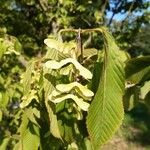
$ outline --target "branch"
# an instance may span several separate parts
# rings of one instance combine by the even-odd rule
[[[116,3],[115,8],[111,17],[109,21],[108,26],[110,26],[114,17],[117,12],[117,11],[119,4],[122,5],[122,2],[119,0],[118,1],[118,3]]]
[[[124,20],[123,20],[121,24],[121,28],[122,28],[125,22],[130,15],[132,11],[135,1],[136,0],[133,0],[133,1],[128,11],[128,13]]]

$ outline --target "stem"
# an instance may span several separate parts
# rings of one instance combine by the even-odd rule
[[[81,57],[79,61],[81,64],[83,60],[83,52],[82,39],[81,34],[82,30],[79,28],[77,36],[76,40],[77,38],[77,51],[80,51],[81,53]]]
[[[64,32],[73,32],[78,33],[79,31],[79,29],[62,29],[57,33],[60,35]],[[98,32],[102,32],[102,29],[100,28],[97,28],[93,29],[82,29],[82,33],[90,32],[94,32],[94,31]]]

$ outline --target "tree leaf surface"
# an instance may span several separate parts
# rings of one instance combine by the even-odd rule
[[[104,38],[105,46],[105,53],[104,58],[103,69],[98,88],[94,98],[89,109],[87,119],[87,127],[88,131],[93,147],[94,150],[99,150],[100,146],[107,142],[113,135],[115,132],[119,127],[122,122],[123,117],[124,113],[122,101],[122,97],[124,93],[124,76],[123,63],[120,58],[119,55],[119,50],[112,37],[107,30],[107,29],[103,28],[99,30],[102,31],[102,34]]]

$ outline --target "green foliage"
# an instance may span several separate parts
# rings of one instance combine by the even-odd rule
[[[149,56],[147,56],[131,59],[127,53],[123,51],[120,51],[111,35],[106,28],[102,27],[101,28],[82,30],[82,32],[77,32],[80,30],[71,30],[79,35],[88,32],[100,32],[104,42],[103,51],[92,48],[79,47],[79,45],[73,41],[69,42],[63,42],[53,37],[50,37],[44,41],[48,48],[46,55],[44,57],[31,60],[26,67],[26,71],[21,76],[22,97],[17,111],[13,111],[16,116],[12,117],[11,126],[20,127],[13,130],[13,139],[10,139],[9,131],[3,132],[4,138],[1,139],[1,146],[5,148],[9,147],[8,142],[10,142],[13,149],[45,149],[49,147],[51,149],[79,149],[92,149],[97,150],[112,137],[122,122],[124,113],[123,106],[123,102],[125,111],[129,111],[142,100],[149,107],[149,101],[148,97],[149,93],[148,83],[149,77]],[[0,94],[0,108],[1,106],[0,117],[2,123],[4,116],[8,113],[6,108],[10,102],[10,95],[4,86]],[[126,91],[124,94],[125,86],[125,73],[126,75]],[[2,75],[1,82],[5,82]],[[71,32],[68,30],[63,30],[63,32]],[[4,53],[2,57],[9,54]],[[19,94],[16,98],[20,98]],[[12,94],[11,100],[14,96]],[[144,86],[141,85],[145,82]],[[16,54],[15,57],[19,57]],[[15,85],[16,88],[19,85]]]
[[[68,148],[72,145],[77,145],[74,147],[85,147],[87,143],[82,143],[87,136],[87,132],[85,129],[81,131],[81,124],[86,127],[86,123],[82,121],[86,119],[85,111],[89,110],[87,120],[87,126],[92,146],[93,144],[94,149],[99,149],[99,147],[109,139],[120,125],[123,117],[123,107],[121,99],[123,95],[124,84],[123,67],[123,61],[125,60],[120,57],[122,54],[118,49],[113,40],[111,36],[105,28],[101,28],[99,29],[93,29],[93,31],[101,31],[105,41],[105,48],[104,55],[102,55],[104,63],[100,81],[99,86],[96,92],[96,96],[93,98],[94,93],[88,89],[91,78],[92,80],[92,75],[90,71],[84,67],[84,61],[82,65],[78,62],[81,53],[77,53],[79,50],[75,43],[72,43],[73,47],[68,45],[70,44],[60,42],[62,46],[58,46],[59,41],[46,39],[45,42],[50,48],[47,53],[44,59],[42,61],[46,63],[42,66],[36,66],[40,62],[31,61],[28,66],[26,72],[22,76],[22,81],[24,88],[24,95],[21,102],[20,107],[24,109],[31,109],[32,111],[34,105],[41,108],[39,110],[44,106],[48,112],[41,112],[42,114],[48,113],[42,120],[44,124],[45,120],[49,126],[49,130],[43,131],[45,135],[49,132],[48,136],[58,138],[60,139],[60,143],[60,147],[64,148]],[[33,123],[40,125],[29,113],[27,110],[26,113],[24,111],[22,118],[24,118],[24,114],[26,114],[26,118],[22,120],[22,124],[25,129],[21,128],[21,132],[28,131],[27,125],[24,126],[24,120],[26,120],[26,124],[31,121]],[[90,60],[92,55],[98,55],[97,50],[89,50],[83,49],[83,58]],[[112,101],[112,96],[107,98],[102,96],[102,100],[98,95],[102,92],[102,95],[108,93],[112,93],[110,89],[116,90],[114,98],[118,97],[117,101]],[[118,75],[114,74],[114,78],[111,78],[112,71],[110,71],[114,68],[119,68],[116,72],[118,71]],[[104,82],[106,78],[109,79],[110,86]],[[111,104],[111,115],[114,115],[111,120],[109,112]],[[22,136],[22,140],[26,142],[26,137]],[[26,136],[32,141],[33,136]],[[61,48],[64,49],[64,43],[66,47],[66,51],[61,50]],[[106,123],[109,124],[109,130],[104,128],[107,128]],[[108,104],[102,106],[98,104],[101,103]],[[88,102],[92,100],[91,107]],[[97,129],[96,133],[92,130],[96,128]],[[75,51],[70,54],[70,50]],[[84,133],[81,135],[77,135],[82,132]],[[35,65],[38,69],[35,71]],[[104,69],[108,68],[108,72],[109,73]],[[54,145],[55,149],[58,145]],[[96,52],[92,54],[91,51]],[[122,81],[120,83],[120,77]],[[116,117],[116,120],[112,119]],[[107,130],[110,133],[106,133]],[[69,56],[71,58],[66,58]],[[102,60],[99,58],[100,62]],[[101,127],[97,128],[96,126]],[[110,87],[114,86],[114,88]],[[100,112],[96,111],[99,110]],[[98,115],[103,114],[105,115]],[[95,119],[92,121],[90,120]]]
[[[105,43],[105,53],[103,66],[103,70],[101,76],[101,77],[97,91],[89,109],[87,119],[87,126],[88,130],[93,146],[94,149],[99,149],[99,147],[107,141],[113,134],[122,122],[124,112],[123,109],[122,100],[122,96],[124,93],[124,76],[123,63],[120,57],[118,48],[115,43],[113,39],[107,30],[103,30],[102,33],[104,37]]]
[[[3,139],[2,143],[0,145],[0,149],[2,150],[6,150],[9,140],[9,138],[4,138],[6,139]]]
[[[147,2],[140,2],[137,0],[133,2],[125,1],[92,1],[54,0],[49,1],[43,0],[1,0],[0,3],[1,8],[0,13],[0,125],[0,149],[4,150],[7,149],[22,150],[31,149],[35,150],[42,149],[44,150],[48,149],[53,150],[66,149],[70,150],[77,149],[97,150],[112,137],[115,132],[122,122],[123,114],[123,108],[122,99],[125,111],[129,111],[140,103],[144,103],[150,109],[149,94],[149,56],[142,56],[132,59],[127,52],[119,50],[109,32],[104,27],[98,28],[103,24],[107,24],[108,20],[106,17],[108,10],[116,13],[123,12],[128,13],[131,6],[133,6],[130,13],[147,8]],[[115,25],[112,21],[112,30],[118,42],[122,49],[127,49],[132,56],[136,56],[140,54],[149,54],[147,40],[148,32],[149,12],[143,12],[142,17],[135,17],[134,23],[128,18],[122,23],[121,21]],[[131,48],[138,49],[132,54]],[[134,35],[137,30],[141,32],[135,36]],[[119,2],[119,7],[113,8]],[[124,71],[126,75],[126,80],[125,82]],[[81,27],[83,29],[72,29]],[[58,29],[60,31],[57,35]],[[141,40],[144,39],[145,43]],[[85,28],[91,28],[86,30]],[[124,87],[125,83],[126,89]]]
[[[136,86],[134,85],[126,89],[125,94],[123,98],[124,108],[125,111],[129,111],[133,109],[135,106],[136,108],[136,106],[139,102],[139,88]]]
[[[127,80],[131,81],[131,82],[136,84],[138,83],[142,83],[140,82],[146,81],[150,79],[150,65],[149,67],[150,61],[150,56],[146,56],[144,57],[135,58],[133,59],[128,61],[126,67],[126,76]]]
[[[39,127],[33,123],[30,122],[27,116],[28,114],[28,112],[24,112],[23,116],[22,117],[22,122],[19,128],[20,138],[19,142],[16,144],[14,148],[15,150],[20,149],[27,150],[31,148],[31,149],[36,150],[39,148],[40,144],[40,140]],[[33,122],[33,119],[32,120]]]
[[[125,69],[126,73],[126,78],[127,82],[126,87],[126,93],[124,96],[124,102],[125,110],[128,111],[132,109],[140,103],[145,103],[149,110],[149,102],[148,104],[149,95],[150,87],[149,89],[150,73],[150,65],[149,67],[150,61],[150,57],[148,56],[144,56],[142,57],[134,58],[128,61],[127,61]]]
[[[60,132],[59,130],[57,118],[55,109],[56,109],[52,102],[49,102],[48,97],[50,93],[54,90],[54,87],[56,83],[56,76],[55,78],[56,73],[54,73],[54,71],[47,68],[45,68],[42,73],[43,73],[42,75],[43,80],[41,81],[43,81],[42,86],[43,84],[44,91],[45,105],[48,113],[49,123],[49,127],[50,131],[54,137],[59,138],[61,138]],[[47,52],[46,59],[50,58],[48,59],[53,59],[58,60],[59,58],[59,53],[52,49],[51,49]],[[48,74],[49,72],[49,76]],[[44,76],[45,74],[45,78]]]

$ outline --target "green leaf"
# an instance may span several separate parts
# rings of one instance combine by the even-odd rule
[[[23,87],[23,91],[24,95],[28,95],[30,93],[32,80],[32,73],[34,69],[34,62],[36,61],[31,61],[28,65],[26,69],[26,71],[23,75],[22,78],[23,78],[21,82],[22,82]]]
[[[7,146],[10,139],[11,138],[4,138],[1,144],[0,145],[0,150],[7,150]]]
[[[8,92],[1,92],[0,95],[0,108],[6,108],[9,101],[9,96]]]
[[[92,148],[91,141],[87,138],[84,139],[85,146],[87,150],[92,150]]]
[[[89,109],[87,119],[87,127],[88,131],[93,147],[94,150],[99,150],[101,145],[102,145],[108,141],[119,127],[122,122],[123,117],[124,113],[122,101],[122,99],[124,92],[124,77],[123,62],[121,62],[119,55],[119,50],[112,37],[105,28],[102,28],[98,30],[101,31],[104,38],[105,44],[105,54],[104,58],[103,71],[101,76],[99,85],[98,89]]]
[[[2,119],[3,114],[1,109],[0,111],[0,123]]]
[[[44,67],[44,73],[43,73],[44,75],[49,74],[48,78],[44,77],[44,82],[43,80],[44,86],[43,84],[44,91],[45,105],[48,113],[50,125],[50,131],[54,137],[62,139],[61,138],[61,137],[58,124],[57,118],[55,110],[55,107],[53,103],[51,102],[49,102],[48,97],[49,95],[54,89],[55,84],[56,80],[52,75],[53,75],[56,73],[52,70]],[[59,60],[59,56],[58,52],[54,51],[56,50],[51,49],[51,53],[48,52],[47,57],[48,58],[52,59]]]
[[[10,54],[14,53],[16,55],[20,55],[19,51],[15,51],[18,49],[15,49],[16,45],[15,45],[18,41],[18,44],[20,44],[17,38],[13,36],[7,35],[5,35],[5,38],[3,40],[6,50],[5,49],[5,54]]]
[[[60,42],[54,39],[52,39],[48,38],[50,39],[45,39],[44,42],[49,48],[59,50],[59,48],[63,47],[63,43]]]
[[[83,52],[83,57],[85,58],[89,58],[95,55],[98,55],[98,50],[94,48],[90,48],[88,49],[84,49]]]
[[[95,94],[98,88],[98,84],[100,80],[100,78],[102,71],[103,62],[96,62],[94,65],[93,75],[91,89]]]
[[[37,127],[37,126],[33,124],[29,124],[28,128],[26,129],[25,134],[22,138],[22,143],[21,141],[23,148],[23,150],[27,150],[31,149],[34,150],[38,150],[40,145],[40,140],[39,127]]]
[[[4,40],[0,38],[0,59],[1,59],[3,55],[7,49],[7,48],[4,43],[3,41]]]
[[[47,58],[48,60],[53,59],[55,58],[55,60],[60,60],[70,57],[69,55],[65,54],[62,53],[57,50],[53,49],[51,49],[49,48],[45,56],[44,57],[45,61]],[[57,53],[57,57],[56,59],[55,56]]]
[[[134,86],[127,88],[125,92],[125,94],[123,98],[124,110],[126,111],[130,111],[132,109],[138,104],[139,100],[139,92],[140,92],[138,87]]]
[[[78,150],[78,147],[76,143],[75,142],[71,142],[73,143],[69,144],[67,150]]]
[[[34,107],[35,108],[28,108],[25,113],[26,113],[26,115],[31,122],[38,126],[39,126],[39,125],[36,119],[39,118],[40,118],[40,111],[38,110]]]
[[[150,81],[146,81],[148,82],[145,82],[143,86],[141,88],[141,93],[140,98],[143,99],[147,96],[146,95],[150,90]]]
[[[119,52],[120,58],[122,61],[123,62],[127,62],[130,58],[130,56],[126,51],[120,50]]]
[[[45,39],[44,42],[49,48],[57,50],[62,53],[65,54],[70,54],[70,56],[75,56],[76,55],[75,52],[76,44],[73,42],[72,41],[65,43],[62,42],[52,38],[51,39],[49,38],[50,39]]]
[[[134,58],[128,61],[126,65],[125,70],[127,80],[128,80],[136,84],[139,83],[146,81],[150,79],[150,56],[143,56],[145,57]]]
[[[40,136],[39,127],[29,121],[27,114],[28,113],[30,112],[27,111],[23,114],[22,119],[21,125],[19,129],[20,135],[21,135],[20,140],[18,144],[17,148],[21,150],[27,150],[31,149],[34,150],[38,150],[38,149],[40,145]]]
[[[20,104],[20,108],[24,108],[30,104],[33,99],[38,100],[38,98],[36,94],[37,94],[37,91],[35,90],[31,90],[29,94],[28,92],[28,95],[24,95],[22,98],[22,102]]]
[[[75,137],[74,132],[75,132],[73,128],[74,120],[70,117],[73,117],[69,114],[67,114],[64,112],[61,117],[61,120],[59,120],[59,126],[61,133],[62,138],[63,136],[64,141],[68,143],[72,143],[75,139],[73,138]]]
[[[146,106],[149,110],[150,113],[150,90],[146,95],[144,101],[146,105]]]
[[[104,49],[103,51],[99,51],[98,54],[98,61],[94,63],[93,75],[94,75],[92,79],[91,89],[95,94],[96,92],[98,87],[98,83],[99,83],[102,71],[103,67],[104,57]]]
[[[14,42],[14,47],[15,51],[20,52],[21,52],[22,46],[21,44],[17,39],[15,43]]]

